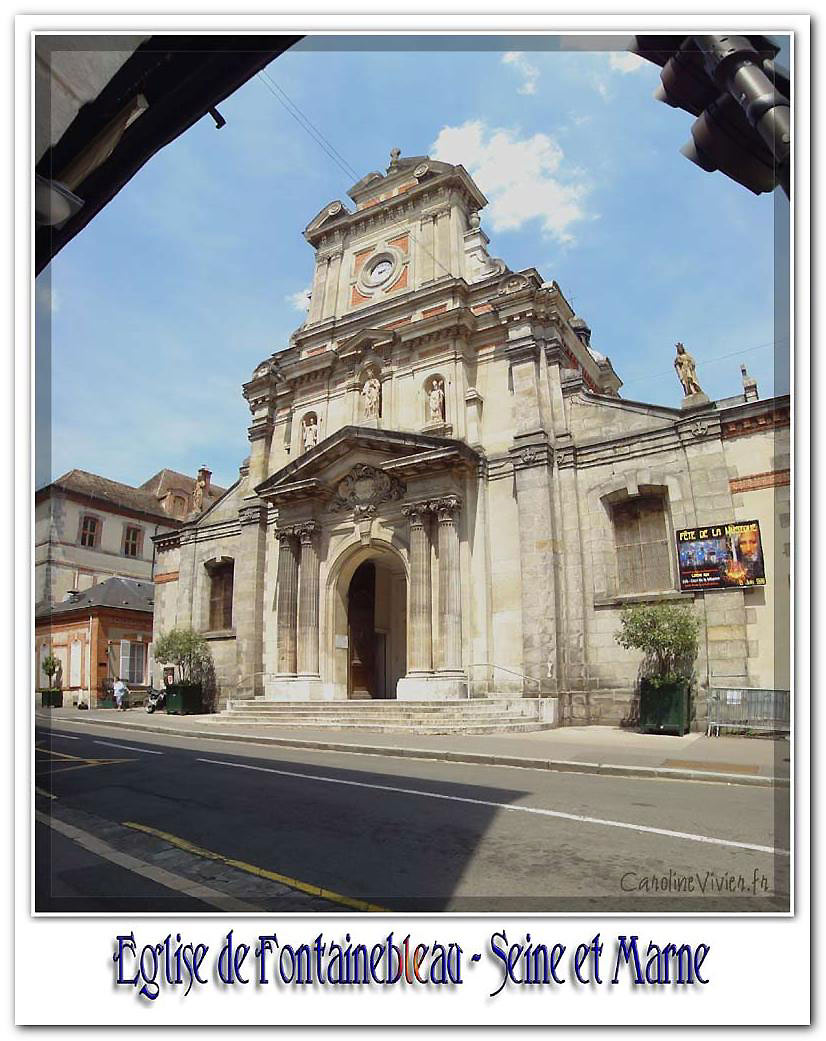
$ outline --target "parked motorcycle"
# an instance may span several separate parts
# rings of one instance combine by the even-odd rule
[[[165,707],[166,699],[166,692],[163,688],[159,690],[151,689],[146,704],[146,711],[150,714]]]

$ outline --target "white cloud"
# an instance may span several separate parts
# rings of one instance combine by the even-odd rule
[[[609,52],[609,65],[612,70],[618,71],[624,73],[630,73],[635,72],[644,66],[644,60],[637,55],[629,51],[627,52]]]
[[[559,145],[547,134],[537,133],[530,137],[519,138],[514,130],[488,128],[483,121],[471,121],[456,127],[443,127],[430,150],[432,157],[444,161],[464,164],[490,201],[489,218],[495,231],[517,230],[530,220],[541,220],[544,231],[562,243],[574,241],[569,226],[587,216],[582,205],[589,187],[584,183],[560,178],[564,156]]]
[[[308,311],[310,303],[311,287],[307,287],[292,294],[285,295],[285,302],[289,303],[295,310],[303,313]]]
[[[532,95],[536,93],[538,79],[540,74],[539,69],[528,61],[523,52],[506,52],[502,58],[502,63],[513,65],[522,77],[522,83],[517,89],[518,93],[524,95]]]

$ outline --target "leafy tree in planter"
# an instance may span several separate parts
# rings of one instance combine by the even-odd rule
[[[174,665],[178,667],[181,684],[192,684],[208,682],[212,675],[212,660],[208,644],[202,635],[190,628],[175,628],[157,638],[154,645],[154,659],[161,664]]]
[[[686,681],[691,678],[698,648],[699,621],[690,608],[671,604],[633,606],[623,609],[620,621],[620,628],[615,635],[616,642],[624,648],[640,650],[644,654],[639,673],[655,688]]]
[[[60,661],[54,655],[50,654],[42,661],[41,667],[43,672],[47,677],[49,681],[49,689],[59,689],[59,680],[57,687],[54,678],[60,671],[61,667]]]

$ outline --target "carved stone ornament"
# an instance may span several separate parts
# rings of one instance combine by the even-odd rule
[[[696,437],[703,437],[708,431],[708,425],[705,421],[699,420],[692,425],[692,431]]]
[[[396,478],[366,464],[356,464],[337,485],[336,496],[329,507],[332,512],[352,510],[363,514],[366,507],[375,507],[383,502],[400,499],[405,491],[405,486]]]
[[[501,281],[497,289],[501,293],[514,293],[526,287],[529,281],[523,275],[515,274],[507,277]]]
[[[273,368],[273,363],[271,359],[266,359],[256,367],[251,378],[256,379],[269,374]]]
[[[452,495],[429,502],[430,511],[436,514],[440,523],[443,524],[455,522],[457,512],[461,506],[461,502],[458,496]]]

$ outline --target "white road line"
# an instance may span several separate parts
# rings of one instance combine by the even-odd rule
[[[174,891],[207,903],[222,911],[249,912],[261,912],[260,908],[210,887],[164,869],[144,862],[118,850],[91,834],[52,816],[36,811],[35,816],[39,822],[50,827],[90,852],[135,873],[152,880]]]
[[[42,737],[57,737],[68,740],[80,740],[80,738],[76,736],[72,736],[53,731],[45,731],[41,730],[40,732]]]
[[[111,747],[149,754],[159,755],[163,755],[164,753],[139,747],[129,746],[101,740],[94,740],[94,743]]]
[[[321,776],[237,763],[200,758],[200,762],[270,773],[288,777],[397,793],[436,799],[492,807],[508,811],[520,812],[583,823],[594,824],[703,843],[758,852],[789,856],[789,851],[773,847],[666,829],[563,812],[559,811],[432,792]]]

